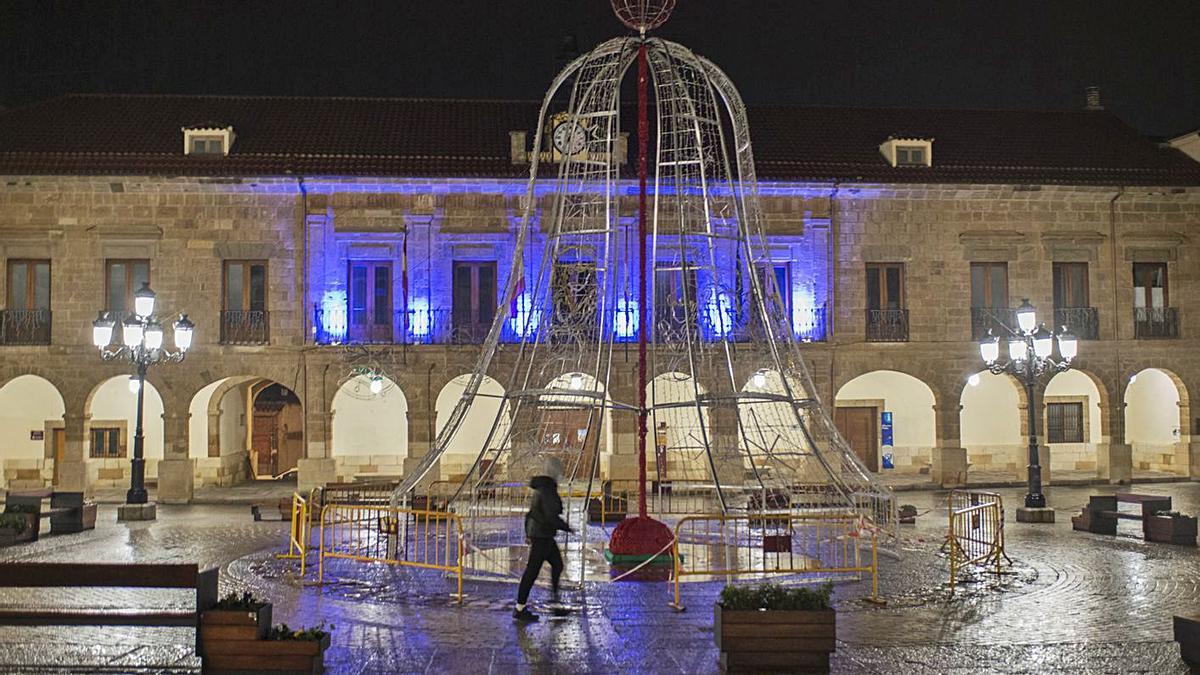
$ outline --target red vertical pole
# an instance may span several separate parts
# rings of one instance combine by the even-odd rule
[[[638,149],[639,201],[638,225],[639,261],[639,294],[638,307],[639,315],[638,338],[638,393],[639,409],[638,430],[639,518],[647,519],[646,478],[646,455],[647,421],[648,414],[646,393],[647,377],[647,264],[646,257],[647,235],[647,183],[648,161],[648,66],[646,45],[644,39],[638,50]]]

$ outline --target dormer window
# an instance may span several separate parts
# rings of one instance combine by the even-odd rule
[[[881,153],[892,167],[932,167],[932,138],[925,139],[919,138],[901,138],[891,137],[879,146]]]
[[[235,137],[232,126],[226,127],[208,126],[200,127],[186,127],[182,129],[184,136],[184,154],[207,157],[222,157],[228,155]]]

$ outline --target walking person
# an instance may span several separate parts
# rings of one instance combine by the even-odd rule
[[[558,531],[574,532],[562,517],[563,505],[557,491],[558,482],[563,472],[562,462],[557,459],[551,458],[546,461],[542,474],[533,477],[529,485],[534,491],[524,524],[526,538],[530,546],[528,562],[520,583],[513,618],[520,622],[538,621],[538,616],[527,608],[528,597],[544,563],[549,562],[551,569],[552,604],[556,614],[564,613],[559,604],[559,584],[564,565],[555,537]]]

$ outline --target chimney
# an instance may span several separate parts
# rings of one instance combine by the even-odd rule
[[[1085,110],[1096,111],[1104,110],[1101,99],[1101,91],[1099,86],[1089,86],[1085,88],[1086,102]]]

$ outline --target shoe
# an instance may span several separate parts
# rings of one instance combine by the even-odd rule
[[[529,623],[538,621],[539,619],[538,615],[534,614],[527,608],[520,610],[513,610],[513,619],[522,623]]]

